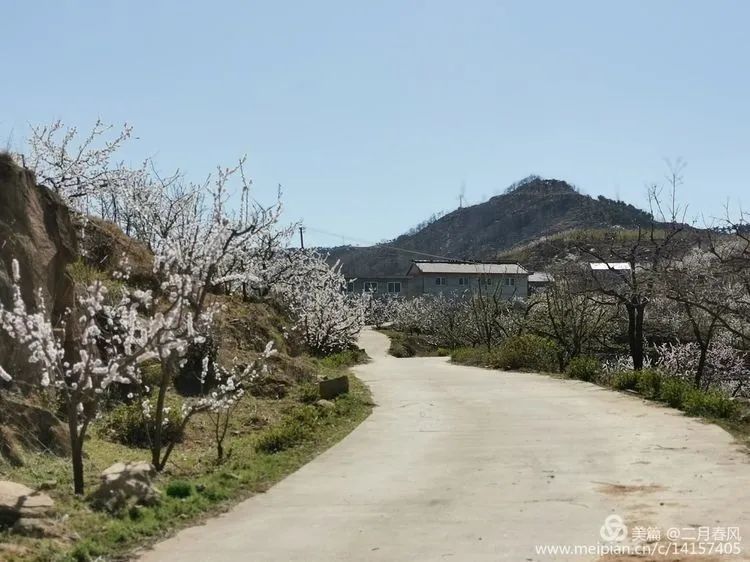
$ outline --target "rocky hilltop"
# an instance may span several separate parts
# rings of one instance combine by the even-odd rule
[[[341,260],[345,273],[353,276],[401,275],[405,273],[411,259],[428,257],[419,253],[454,259],[498,259],[511,248],[568,230],[599,228],[631,228],[651,223],[651,215],[631,205],[600,196],[596,198],[582,194],[575,188],[564,181],[531,177],[511,186],[502,194],[494,197],[483,203],[458,209],[428,224],[416,232],[400,236],[388,244],[366,247],[341,246],[329,249],[332,259]],[[411,255],[407,252],[394,250],[390,246],[415,252]]]

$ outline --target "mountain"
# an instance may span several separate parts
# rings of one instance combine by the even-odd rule
[[[412,259],[446,258],[462,260],[495,260],[508,255],[509,250],[563,232],[580,229],[633,228],[650,224],[652,215],[629,204],[599,196],[595,198],[583,194],[565,181],[532,176],[513,185],[502,194],[476,205],[457,209],[427,224],[415,232],[402,235],[388,243],[367,247],[341,246],[328,249],[332,260],[341,260],[346,276],[381,276],[405,274]]]

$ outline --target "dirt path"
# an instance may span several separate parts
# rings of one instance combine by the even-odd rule
[[[142,557],[143,562],[303,561],[488,560],[597,560],[599,555],[541,555],[535,545],[597,545],[606,516],[621,515],[633,535],[634,527],[659,528],[663,537],[669,528],[694,528],[739,527],[745,552],[750,553],[750,457],[740,451],[729,434],[717,427],[684,417],[677,412],[584,383],[528,374],[504,373],[451,365],[441,358],[396,359],[386,356],[387,337],[367,331],[360,342],[375,360],[355,371],[371,387],[377,407],[371,416],[347,438],[267,492],[202,525],[182,531]],[[653,560],[690,560],[683,557],[658,557]]]

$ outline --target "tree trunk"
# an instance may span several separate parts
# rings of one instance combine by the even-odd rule
[[[173,361],[170,355],[166,360],[162,361],[162,371],[154,417],[154,438],[151,444],[152,463],[157,471],[161,471],[163,467],[162,460],[162,431],[165,401],[167,389],[171,378],[171,369]]]
[[[635,334],[634,363],[634,370],[642,370],[644,362],[644,336],[643,329],[644,321],[645,305],[638,305],[635,309],[636,315]]]
[[[638,371],[642,370],[644,361],[643,338],[643,327],[644,305],[627,304],[626,307],[628,314],[628,337],[630,354],[633,361],[634,369]]]
[[[704,345],[703,341],[699,340],[700,351],[700,355],[694,379],[694,384],[695,388],[700,389],[701,385],[706,362],[707,359],[708,345]]]
[[[77,422],[77,413],[75,405],[71,404],[68,409],[68,422],[70,438],[71,452],[71,459],[73,474],[74,493],[77,495],[84,495],[84,477],[83,454],[83,441],[79,433]]]

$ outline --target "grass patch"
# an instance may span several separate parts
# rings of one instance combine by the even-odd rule
[[[176,480],[169,483],[165,491],[166,495],[172,498],[179,498],[183,499],[191,496],[193,492],[193,488],[192,484],[186,481],[182,480]]]
[[[486,348],[466,347],[463,347],[452,350],[451,355],[451,361],[464,365],[494,368],[499,368],[495,363],[492,350],[487,350]]]
[[[499,347],[496,357],[496,364],[502,369],[526,369],[544,372],[553,372],[557,370],[557,348],[554,342],[542,337],[530,334],[526,334],[506,339]]]
[[[125,284],[121,281],[113,278],[111,273],[88,266],[81,258],[68,266],[67,271],[71,276],[78,290],[81,291],[90,286],[96,282],[100,282],[107,290],[107,294],[104,300],[109,304],[113,304],[119,301],[120,296],[125,288]]]
[[[315,402],[320,399],[320,394],[318,384],[312,383],[305,383],[299,387],[298,395],[298,399],[301,403],[306,404],[311,404]]]
[[[651,400],[656,400],[660,399],[661,393],[661,387],[664,377],[660,372],[652,369],[644,369],[638,373],[638,375],[635,390],[644,397]]]
[[[723,393],[715,390],[705,390],[696,388],[687,381],[667,376],[657,370],[651,369],[644,369],[640,371],[626,371],[615,374],[612,380],[611,387],[617,390],[629,390],[634,391],[646,399],[663,402],[670,407],[681,410],[690,416],[706,418],[710,420],[732,420],[740,422],[740,425],[748,425],[739,418],[740,410],[739,403]]]
[[[602,372],[602,365],[598,359],[591,357],[586,357],[580,356],[572,359],[565,370],[566,377],[587,382],[594,382],[598,380]]]
[[[667,378],[661,383],[659,398],[673,408],[680,409],[683,405],[685,393],[691,389],[691,386],[685,382],[674,378]]]
[[[691,416],[697,416],[710,418],[727,419],[733,419],[737,411],[737,403],[720,392],[712,391],[706,391],[695,389],[691,389],[683,395],[682,411]]]
[[[150,438],[155,432],[154,422],[144,415],[142,403],[135,401],[127,404],[123,403],[116,406],[102,418],[97,426],[97,430],[101,436],[108,440],[130,446],[145,448],[149,446]],[[164,439],[168,442],[180,442],[183,438],[181,424],[182,418],[180,410],[181,402],[176,396],[169,396],[167,403],[168,411],[165,417],[162,429]],[[156,398],[152,396],[149,400],[153,409],[156,404]]]
[[[365,351],[361,349],[357,348],[332,354],[325,357],[315,359],[316,371],[325,378],[341,375],[343,370],[354,366],[360,364],[366,363],[369,359]]]
[[[523,335],[506,339],[499,347],[489,349],[482,347],[464,347],[453,350],[451,356],[453,362],[466,365],[487,367],[496,369],[511,370],[527,370],[539,372],[557,372],[557,359],[556,348],[553,342],[544,338],[533,335]]]
[[[612,379],[611,386],[616,390],[635,390],[638,384],[638,373],[635,371],[625,371],[616,374]]]
[[[389,329],[381,329],[380,332],[388,336],[391,342],[389,349],[389,354],[395,357],[400,358],[435,356],[446,356],[450,354],[449,350],[436,346],[429,341],[426,336],[418,334],[411,334]]]

